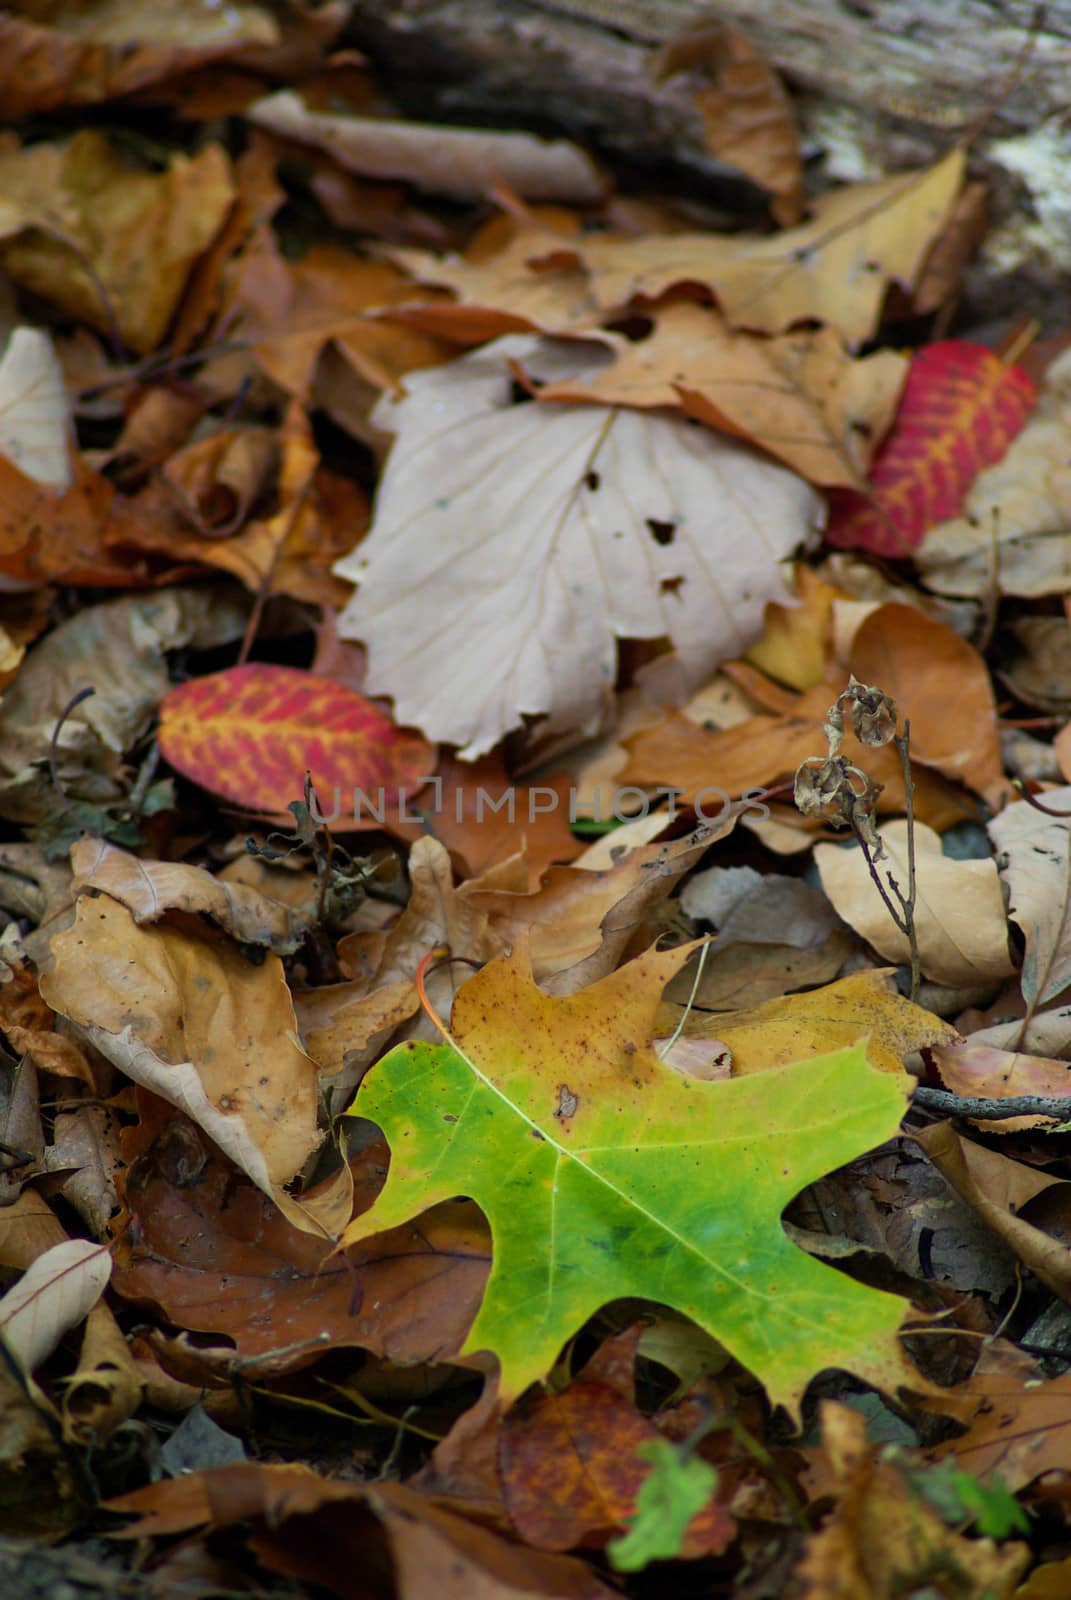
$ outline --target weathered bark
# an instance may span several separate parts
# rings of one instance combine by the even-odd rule
[[[655,85],[648,70],[652,49],[710,13],[742,26],[778,68],[798,97],[807,149],[825,155],[824,170],[837,179],[857,179],[932,160],[991,107],[1027,41],[1034,7],[1025,0],[718,0],[713,6],[701,0],[355,0],[350,37],[377,62],[407,115],[563,132],[615,160],[678,180],[707,201],[739,204],[743,187],[707,154],[687,80]],[[995,221],[974,286],[981,284],[987,313],[1020,305],[1031,285],[1044,292],[1071,271],[1071,136],[1055,118],[1066,110],[1071,82],[1071,0],[1052,0],[1028,61],[974,148],[973,165],[992,190]]]

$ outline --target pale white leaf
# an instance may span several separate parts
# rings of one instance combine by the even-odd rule
[[[392,696],[397,720],[477,758],[528,717],[547,716],[544,731],[592,732],[600,725],[616,679],[618,639],[670,639],[689,693],[760,634],[766,601],[787,598],[783,560],[813,537],[824,516],[822,499],[801,478],[747,446],[673,416],[601,407],[515,403],[510,361],[543,381],[592,376],[609,357],[601,347],[511,335],[444,367],[409,374],[404,398],[381,400],[372,421],[396,436],[379,490],[373,526],[361,545],[334,569],[360,586],[339,620],[340,634],[365,641],[370,656],[366,692]]]
[[[1002,857],[999,868],[1010,894],[1008,913],[1024,931],[1026,944],[1021,979],[1022,994],[1030,1009],[1049,1004],[1071,987],[1071,850],[1069,846],[1070,817],[1049,816],[1023,800],[1007,807],[987,825],[990,837]],[[1044,804],[1055,811],[1071,812],[1071,786],[1046,792]]]
[[[106,1247],[82,1239],[61,1242],[42,1253],[0,1300],[0,1338],[24,1372],[30,1373],[47,1358],[69,1330],[79,1325],[99,1299],[111,1276],[112,1258]]]
[[[0,367],[0,452],[27,476],[55,492],[66,492],[73,480],[70,445],[71,422],[63,374],[48,334],[29,327],[16,327],[9,338]]]

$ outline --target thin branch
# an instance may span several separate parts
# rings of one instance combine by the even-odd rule
[[[912,1106],[946,1117],[963,1117],[978,1120],[997,1121],[1022,1116],[1037,1116],[1049,1118],[1059,1122],[1071,1121],[1071,1097],[1022,1096],[990,1098],[977,1096],[963,1096],[944,1090],[921,1086],[914,1091]]]
[[[1027,791],[1021,779],[1014,778],[1010,781],[1022,797],[1031,807],[1048,816],[1063,819],[1071,818],[1071,811],[1063,811],[1046,806],[1038,800],[1036,796]]]
[[[914,799],[915,788],[910,761],[910,720],[905,718],[903,735],[893,739],[901,756],[904,777],[907,827],[908,893],[906,901],[902,901],[911,954],[911,1002],[917,1001],[920,985],[920,955],[914,913],[917,900]]]
[[[77,824],[80,834],[92,830],[90,825],[67,796],[63,787],[58,768],[58,738],[64,724],[76,707],[95,694],[95,687],[87,686],[76,693],[65,706],[56,723],[52,733],[49,749],[49,774],[59,802],[65,813]]]

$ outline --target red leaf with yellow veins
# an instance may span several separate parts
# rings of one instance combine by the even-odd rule
[[[280,813],[303,794],[306,769],[311,772],[322,813],[329,819],[339,805],[343,817],[352,814],[356,789],[378,806],[380,789],[388,805],[397,800],[400,788],[412,792],[434,772],[435,748],[416,734],[399,728],[373,702],[328,678],[287,667],[264,664],[250,664],[189,681],[172,689],[162,700],[158,747],[172,767],[213,793],[249,809]]]
[[[942,341],[923,348],[914,356],[892,429],[878,451],[870,475],[870,495],[839,489],[832,492],[827,541],[840,548],[860,548],[885,557],[905,556],[918,547],[929,528],[960,513],[969,488],[980,471],[1000,461],[1027,420],[1036,399],[1035,385],[1020,367],[1005,364],[989,348],[965,341]]]

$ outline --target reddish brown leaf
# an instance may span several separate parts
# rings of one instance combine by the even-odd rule
[[[281,1351],[277,1364],[262,1364],[259,1371],[287,1369],[333,1346],[360,1347],[402,1363],[448,1360],[461,1344],[482,1293],[490,1252],[486,1227],[470,1203],[450,1204],[421,1219],[420,1224],[384,1233],[342,1256],[330,1256],[323,1241],[290,1225],[269,1200],[223,1159],[194,1124],[142,1091],[138,1101],[158,1133],[129,1168],[125,1193],[131,1221],[116,1242],[113,1287],[125,1300],[152,1307],[180,1328],[228,1336],[239,1359]],[[382,1179],[387,1157],[381,1144],[366,1150],[353,1170],[363,1205]]]
[[[190,681],[175,688],[161,701],[160,750],[173,767],[205,788],[249,809],[285,815],[289,803],[303,795],[306,770],[310,769],[324,815],[330,816],[334,791],[345,811],[352,808],[355,790],[360,790],[376,804],[380,789],[388,802],[397,802],[401,788],[412,792],[432,772],[436,752],[423,738],[399,728],[369,700],[322,677],[287,667],[253,663]]]
[[[694,101],[704,121],[706,140],[712,154],[740,170],[774,195],[773,213],[780,225],[791,226],[800,220],[803,193],[802,162],[794,107],[778,75],[740,30],[722,22],[706,19],[670,42],[656,56],[655,69],[658,82],[689,68],[704,69],[712,82],[697,93]]]
[[[506,1502],[513,1522],[526,1541],[542,1549],[565,1550],[581,1545],[601,1547],[628,1524],[635,1512],[635,1496],[648,1470],[636,1453],[638,1445],[660,1436],[655,1424],[604,1383],[581,1379],[561,1393],[541,1392],[514,1408],[504,1420],[500,1458]],[[714,1499],[691,1522],[681,1554],[686,1557],[721,1552],[735,1535],[735,1525],[724,1506]]]
[[[362,1600],[385,1592],[381,1575],[392,1570],[396,1600],[424,1600],[431,1594],[443,1600],[502,1600],[523,1594],[533,1600],[613,1600],[614,1594],[587,1565],[567,1557],[523,1549],[420,1498],[402,1485],[385,1481],[368,1486],[327,1479],[303,1466],[243,1462],[162,1481],[107,1503],[110,1511],[135,1519],[115,1537],[162,1537],[195,1529],[221,1529],[246,1521],[255,1524],[251,1542],[261,1562],[271,1569],[313,1582],[346,1600]]]
[[[959,513],[972,482],[982,469],[999,461],[1026,422],[1035,401],[1035,386],[1019,366],[1007,365],[985,346],[962,341],[944,341],[924,347],[913,359],[893,427],[878,452],[871,473],[869,498],[851,490],[834,490],[827,540],[841,548],[861,548],[886,557],[904,556],[918,547],[929,528]]]

